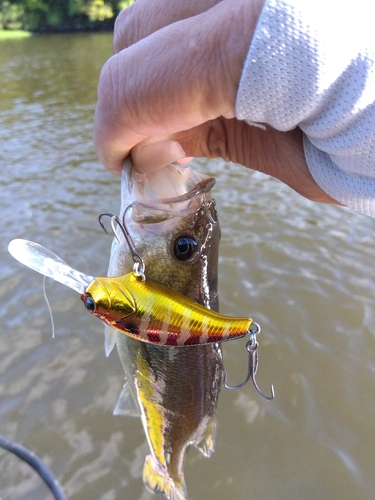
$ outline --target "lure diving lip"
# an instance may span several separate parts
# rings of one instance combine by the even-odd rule
[[[23,239],[14,239],[9,243],[8,248],[9,253],[17,260],[21,263],[45,276],[53,279],[65,285],[79,293],[83,293],[87,286],[96,279],[72,268],[63,260],[50,250],[37,243]]]
[[[148,281],[144,282],[132,273],[123,276],[107,278],[89,276],[72,268],[53,252],[38,244],[27,240],[17,239],[10,242],[8,249],[12,256],[26,266],[71,288],[81,294],[81,298],[89,312],[99,317],[102,321],[123,333],[146,342],[162,345],[184,346],[227,341],[242,337],[249,333],[252,318],[235,318],[221,315],[198,304],[192,300],[164,286]]]

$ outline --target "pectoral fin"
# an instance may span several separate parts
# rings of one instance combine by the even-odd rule
[[[105,339],[104,344],[106,357],[108,357],[112,351],[114,346],[116,343],[116,330],[115,330],[107,325],[105,327]]]
[[[112,415],[118,415],[135,417],[139,417],[140,415],[139,411],[132,395],[129,386],[128,382],[125,378],[125,381],[118,400],[115,408]]]

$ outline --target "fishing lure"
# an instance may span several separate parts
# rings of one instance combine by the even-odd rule
[[[234,318],[221,315],[198,304],[185,296],[166,287],[147,280],[143,281],[132,272],[121,277],[97,278],[87,287],[81,298],[88,310],[110,326],[121,332],[143,341],[162,345],[185,346],[227,341],[248,335],[252,322],[251,318]]]
[[[91,277],[72,268],[53,252],[38,244],[27,240],[17,239],[11,241],[8,248],[12,256],[26,266],[71,288],[79,293],[87,310],[118,331],[142,341],[165,346],[191,346],[232,340],[249,335],[247,346],[249,357],[248,375],[245,381],[237,386],[227,386],[225,377],[224,384],[227,389],[236,389],[242,387],[250,378],[259,393],[267,399],[274,399],[273,385],[270,398],[262,393],[256,384],[255,377],[258,365],[256,336],[260,331],[259,325],[250,318],[237,318],[222,315],[206,308],[183,295],[166,287],[145,279],[145,264],[136,249],[125,224],[125,217],[131,205],[125,211],[122,222],[118,217],[108,213],[101,214],[99,221],[106,233],[102,220],[103,216],[110,216],[112,229],[116,237],[120,241],[117,231],[117,225],[126,239],[133,257],[133,272],[117,277]]]
[[[12,256],[28,267],[69,287],[80,293],[83,302],[87,310],[107,324],[121,332],[141,340],[155,344],[181,346],[227,341],[242,337],[249,333],[252,322],[252,318],[235,318],[221,315],[198,304],[192,300],[164,286],[145,280],[143,262],[137,261],[136,271],[119,277],[94,277],[86,275],[72,268],[54,253],[39,244],[24,239],[16,239],[11,241],[8,248]]]

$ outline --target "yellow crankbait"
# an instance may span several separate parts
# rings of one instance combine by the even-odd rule
[[[260,326],[249,318],[235,318],[222,315],[206,308],[183,295],[164,286],[145,279],[144,270],[144,262],[137,252],[133,252],[134,266],[133,272],[119,277],[92,277],[72,268],[63,260],[47,248],[27,240],[17,239],[10,242],[8,249],[12,256],[28,267],[69,287],[78,292],[87,309],[107,324],[125,334],[148,343],[169,346],[188,346],[227,341],[249,335],[249,340],[246,345],[249,357],[247,378],[237,386],[227,386],[226,375],[223,382],[227,389],[239,389],[251,379],[257,391],[265,398],[269,400],[274,398],[273,386],[271,386],[271,396],[266,396],[259,388],[255,380],[258,364],[258,344],[256,337],[260,331]],[[119,221],[112,215],[111,224]]]
[[[147,280],[143,281],[132,272],[121,277],[97,278],[87,287],[81,298],[85,305],[86,309],[110,326],[123,333],[143,341],[161,345],[178,346],[189,346],[193,345],[227,341],[242,337],[249,333],[252,319],[248,318],[235,318],[222,315],[200,305],[185,296],[166,287]]]

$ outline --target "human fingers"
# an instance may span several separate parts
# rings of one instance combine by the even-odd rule
[[[179,142],[170,138],[153,138],[155,142],[151,142],[146,139],[131,149],[131,155],[135,169],[143,173],[148,173],[159,169],[173,162],[177,161],[181,164],[187,163],[193,159],[193,157],[188,157]]]
[[[116,53],[146,37],[156,31],[175,22],[198,15],[208,10],[215,5],[221,0],[150,0],[138,0],[129,7],[120,12],[116,20],[114,32],[114,49]]]
[[[247,167],[269,175],[282,181],[303,196],[313,201],[334,204],[338,203],[320,188],[311,175],[305,160],[302,139],[302,132],[298,128],[288,132],[281,132],[268,126],[265,131],[258,127],[250,126],[246,122],[235,119],[217,118],[189,130],[175,134],[170,138],[182,147],[186,155],[211,158],[221,157],[228,161],[241,164]],[[133,159],[136,167],[142,171],[146,168],[152,157],[152,147],[160,146],[160,143],[147,148],[138,147]]]
[[[110,170],[118,173],[121,169],[122,161],[132,147],[146,139],[168,137],[172,134],[189,129],[219,116],[230,118],[234,117],[235,98],[243,64],[262,5],[262,0],[244,0],[234,3],[224,0],[214,7],[198,16],[179,21],[158,31],[114,56],[104,66],[99,80],[98,101],[94,124],[94,140],[97,153],[103,164]]]

